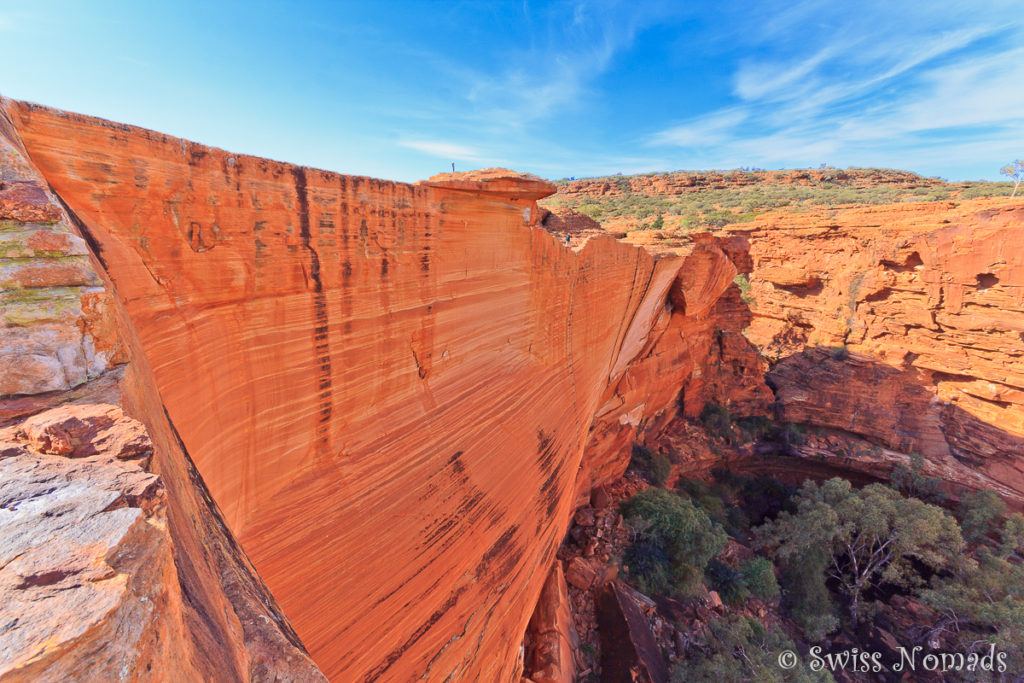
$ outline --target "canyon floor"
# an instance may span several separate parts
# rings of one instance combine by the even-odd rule
[[[444,174],[413,184],[344,175],[236,154],[127,125],[0,98],[0,664],[0,680],[436,681],[900,680],[892,671],[813,670],[810,650],[879,652],[890,662],[901,645],[972,654],[997,646],[1011,667],[981,680],[1020,680],[1024,487],[1024,202],[1006,184],[953,183],[882,169],[684,172],[552,182],[502,169]],[[892,509],[883,527],[903,541],[853,594],[842,587],[858,554],[804,548],[803,564],[786,559],[800,539],[784,532],[815,504],[822,520],[848,515],[845,535],[865,521],[858,511]],[[787,649],[799,659],[792,669],[776,665]],[[953,679],[958,670],[913,678]]]

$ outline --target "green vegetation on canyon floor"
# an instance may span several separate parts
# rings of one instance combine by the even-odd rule
[[[683,478],[667,489],[675,459],[672,453],[653,452],[638,445],[630,467],[652,484],[619,504],[631,535],[620,559],[630,584],[662,604],[719,605],[700,618],[675,625],[687,653],[673,664],[672,681],[746,681],[901,680],[893,671],[866,668],[835,670],[815,665],[829,653],[874,653],[884,668],[901,661],[900,648],[964,655],[943,671],[918,671],[913,680],[1017,680],[1024,672],[1024,514],[1009,514],[997,495],[987,490],[966,494],[956,504],[935,489],[934,482],[920,473],[917,459],[893,472],[890,481],[859,486],[839,477],[790,485],[768,476],[742,476],[723,469],[713,470],[708,481]],[[733,422],[725,412],[711,408],[701,418],[705,429],[716,438],[800,438],[792,426]],[[787,650],[801,654],[791,669],[780,668],[778,654]],[[994,651],[995,672],[967,665]]]

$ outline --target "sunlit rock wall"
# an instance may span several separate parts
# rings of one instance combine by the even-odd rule
[[[930,474],[970,488],[993,488],[1020,505],[1024,500],[1024,208],[1019,197],[852,208],[803,214],[768,214],[737,233],[749,242],[749,301],[753,318],[745,334],[775,364],[767,379],[775,387],[782,420],[840,430],[864,437],[883,448],[923,455]],[[874,467],[883,477],[888,468],[884,456]]]
[[[161,417],[160,403],[151,392],[134,392],[151,403],[122,410],[129,386],[152,386],[130,327],[117,322],[124,313],[81,233],[32,163],[0,98],[0,624],[0,681],[113,680],[323,680],[246,558],[226,531],[215,506],[179,445],[172,439],[151,440],[149,430],[129,414]]]
[[[223,152],[152,132],[24,104],[10,103],[7,108],[32,161],[61,198],[115,290],[152,382],[136,382],[131,403],[142,408],[157,443],[179,437],[231,529],[320,667],[332,678],[514,680],[516,651],[570,515],[585,442],[599,405],[647,345],[680,265],[606,238],[590,240],[578,253],[533,225],[537,199],[553,190],[544,180],[502,172],[439,177],[418,186],[345,176]]]

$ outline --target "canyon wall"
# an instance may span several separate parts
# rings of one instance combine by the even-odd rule
[[[0,681],[87,680],[323,680],[245,556],[225,528],[214,503],[184,453],[175,443],[151,439],[151,430],[124,413],[126,392],[131,385],[151,385],[129,327],[118,322],[124,312],[69,216],[32,164],[5,110],[0,112],[0,441]],[[149,405],[150,422],[161,420],[159,410]]]
[[[551,217],[535,205],[555,187],[538,178],[495,169],[406,184],[342,175],[227,152],[133,127],[0,98],[0,298],[0,468],[8,473],[0,524],[42,530],[15,536],[41,560],[0,564],[0,588],[25,610],[21,628],[0,634],[0,652],[16,654],[0,679],[104,674],[111,661],[141,680],[220,676],[230,680],[517,680],[523,668],[518,651],[532,614],[539,639],[533,669],[566,672],[565,617],[557,608],[565,585],[555,554],[577,505],[625,471],[634,441],[655,442],[712,402],[728,406],[733,416],[767,416],[860,439],[878,449],[863,453],[802,450],[807,462],[882,477],[909,451],[923,454],[930,472],[962,486],[994,488],[1012,501],[1024,500],[1024,248],[1020,205],[1006,200],[767,215],[727,235],[695,234],[678,254],[659,254],[621,242],[568,215]],[[70,529],[102,529],[109,552],[84,551],[80,569],[64,574],[63,526],[45,521],[60,511],[38,484],[48,476],[86,494]],[[93,609],[68,614],[93,637],[45,640],[53,622],[27,608],[69,586],[83,592]],[[721,178],[673,176],[671,192],[693,192]],[[118,658],[99,659],[105,640],[118,640]]]
[[[731,227],[736,237],[749,243],[749,289],[746,295],[753,317],[745,333],[774,366],[766,379],[775,389],[780,420],[843,432],[869,441],[873,448],[848,449],[831,463],[884,478],[900,454],[922,454],[928,473],[964,487],[994,489],[1019,506],[1024,500],[1024,210],[1019,199],[990,199],[815,210],[804,214],[767,214],[748,225]]]
[[[516,652],[578,497],[625,470],[629,440],[643,423],[677,411],[680,381],[696,374],[714,336],[703,321],[702,333],[688,340],[687,326],[704,317],[736,272],[713,240],[688,260],[656,257],[608,237],[592,238],[575,250],[537,226],[537,199],[554,191],[546,181],[505,171],[445,175],[414,185],[345,176],[225,152],[145,130],[7,100],[8,131],[57,197],[114,295],[119,333],[131,363],[120,386],[126,411],[143,421],[154,444],[154,468],[168,489],[172,533],[183,558],[203,557],[208,524],[223,522],[227,540],[237,541],[238,563],[250,562],[283,612],[281,634],[295,632],[322,671],[334,680],[515,680],[521,671]],[[617,434],[584,460],[585,446],[603,430]],[[176,508],[198,488],[210,507]],[[217,585],[195,602],[217,602]],[[668,365],[673,369],[651,391],[653,378]],[[596,414],[614,429],[592,428]]]

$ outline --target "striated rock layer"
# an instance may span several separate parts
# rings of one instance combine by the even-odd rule
[[[4,103],[13,133],[58,197],[116,295],[120,327],[133,362],[123,384],[126,407],[146,423],[170,500],[188,496],[196,482],[206,487],[223,519],[320,668],[333,680],[516,680],[521,671],[517,650],[578,496],[624,471],[629,450],[622,448],[642,427],[703,405],[702,392],[723,390],[701,366],[710,353],[723,362],[748,348],[740,337],[724,343],[712,328],[713,309],[736,271],[715,239],[687,258],[661,258],[603,236],[574,246],[538,227],[537,199],[554,191],[546,181],[501,170],[445,175],[414,185],[345,176],[225,152],[145,130],[16,102]],[[171,506],[171,521],[195,547],[214,531],[198,522],[202,509]],[[202,557],[202,551],[181,541],[184,557]],[[184,560],[200,580],[204,570]]]
[[[683,253],[655,255],[604,235],[579,213],[539,210],[535,202],[554,190],[547,181],[499,169],[441,176],[413,185],[341,175],[230,153],[137,128],[0,99],[0,428],[3,501],[36,514],[0,519],[33,531],[20,541],[37,558],[0,565],[0,589],[22,613],[0,642],[14,664],[0,679],[107,675],[88,666],[105,634],[118,634],[115,664],[140,679],[317,680],[517,680],[524,669],[518,646],[533,616],[527,672],[535,679],[569,680],[573,670],[562,568],[554,557],[575,506],[625,471],[632,443],[686,437],[676,417],[697,417],[708,401],[728,406],[732,416],[768,415],[857,437],[878,448],[866,453],[818,453],[816,466],[883,476],[902,453],[921,452],[931,474],[970,488],[993,487],[1012,501],[1024,501],[1024,209],[1011,200],[897,205],[795,215],[769,214],[727,236],[695,235]],[[30,606],[59,595],[80,595],[64,636],[40,647],[49,622]],[[65,532],[94,539],[71,559],[58,553]],[[43,481],[57,481],[76,504],[50,508]],[[688,192],[719,179],[679,177],[671,192]]]
[[[116,322],[123,312],[68,216],[32,164],[5,111],[0,109],[0,303],[0,592],[0,681],[117,680],[323,680],[255,572],[224,526],[215,505],[178,443],[152,440],[148,428],[121,410],[129,386],[152,386],[131,329]],[[160,409],[151,404],[130,412],[160,417]]]
[[[775,389],[781,419],[848,432],[889,450],[924,455],[931,475],[972,488],[992,488],[1019,505],[1024,501],[1024,208],[1019,200],[999,199],[864,207],[805,214],[768,214],[735,234],[749,243],[749,300],[752,319],[744,334],[774,363],[767,379]],[[888,470],[884,459],[874,465],[881,476]]]

